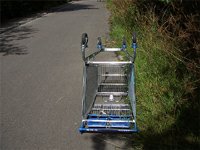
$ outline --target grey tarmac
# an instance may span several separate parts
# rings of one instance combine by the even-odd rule
[[[89,36],[89,52],[95,49],[97,37],[101,36],[108,39],[109,31],[109,13],[106,9],[105,3],[94,0],[83,0],[81,1],[76,1],[58,8],[49,13],[45,14],[38,18],[32,20],[1,34],[0,72],[0,94],[1,103],[0,107],[1,113],[1,128],[0,132],[1,138],[1,150],[103,150],[126,149],[130,149],[132,143],[127,143],[127,136],[123,135],[109,134],[80,134],[78,130],[81,122],[82,75],[82,63],[80,49],[81,34],[86,31]]]

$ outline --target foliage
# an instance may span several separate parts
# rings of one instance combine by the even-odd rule
[[[199,3],[195,0],[191,3],[183,0],[169,1],[154,0],[150,1],[146,0],[125,0],[123,1],[117,0],[108,1],[111,12],[111,36],[118,46],[120,45],[123,35],[130,39],[133,31],[136,31],[138,36],[138,50],[135,65],[136,65],[137,99],[138,124],[141,130],[140,134],[134,136],[135,140],[133,141],[141,140],[144,149],[167,149],[171,148],[176,149],[184,149],[197,148],[199,140],[200,98],[200,60],[199,37]],[[157,144],[157,147],[152,146]],[[127,49],[131,52],[133,50]],[[129,46],[131,43],[128,41]]]

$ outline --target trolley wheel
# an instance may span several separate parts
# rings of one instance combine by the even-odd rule
[[[87,33],[83,33],[82,36],[81,45],[85,45],[87,48],[88,39],[88,37]]]
[[[132,41],[134,43],[136,43],[136,34],[137,33],[133,32]]]

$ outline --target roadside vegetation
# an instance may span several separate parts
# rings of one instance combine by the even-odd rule
[[[122,37],[125,36],[130,48],[132,32],[136,30],[138,46],[136,61],[136,77],[137,111],[137,120],[140,133],[133,135],[132,142],[133,147],[140,149],[200,149],[200,21],[199,10],[200,6],[200,2],[196,0],[191,1],[183,0],[107,0],[107,5],[111,13],[110,23],[111,25],[111,37],[113,45],[121,46]],[[127,49],[132,52],[131,48]]]
[[[39,0],[41,1],[35,0],[16,0],[12,1],[8,0],[4,0],[0,2],[0,7],[1,7],[0,11],[1,17],[1,22],[4,22],[10,19],[22,17],[26,17],[28,15],[34,14],[34,13],[46,10],[52,7],[69,2],[71,0]]]

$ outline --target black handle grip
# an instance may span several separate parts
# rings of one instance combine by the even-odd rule
[[[88,41],[88,37],[87,33],[83,33],[82,36],[81,45],[85,45],[83,46],[87,47]]]
[[[124,36],[123,39],[122,44],[125,45],[126,45],[126,38]]]
[[[136,43],[137,42],[136,39],[136,34],[137,33],[133,32],[132,39],[132,43]]]
[[[125,50],[127,48],[127,44],[126,39],[127,38],[123,37],[122,44],[122,50]]]

